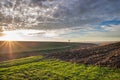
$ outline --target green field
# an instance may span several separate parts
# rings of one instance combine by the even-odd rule
[[[66,50],[70,50],[79,48],[83,48],[91,46],[93,46],[96,44],[82,43],[76,43],[60,42],[30,42],[26,41],[28,42],[22,41],[8,41],[10,42],[6,41],[0,41],[0,61],[10,60],[12,59],[21,58],[21,57],[23,58],[29,56],[38,55],[46,53],[59,52],[64,52]]]
[[[41,56],[34,56],[30,57],[18,59],[7,61],[1,62],[0,65],[0,80],[120,80],[120,71],[118,68],[117,70],[108,68],[107,67],[103,67],[88,65],[88,66],[81,64],[72,63],[63,61],[56,59],[47,59]]]
[[[0,51],[1,55],[3,53],[9,53],[10,49],[10,46],[13,53],[20,52],[25,52],[38,51],[47,50],[56,49],[69,47],[73,47],[78,46],[78,44],[72,43],[68,44],[70,43],[62,42],[31,42],[17,41],[18,42],[14,41],[10,42],[6,41],[3,42],[2,40],[0,43]]]
[[[73,49],[71,48],[81,47],[92,46],[96,44],[79,43],[75,43],[61,42],[32,42],[18,41],[10,41],[12,42],[4,41],[0,41],[0,54],[5,53],[9,53],[11,49],[13,54],[14,53],[18,52],[16,53],[21,52],[29,52],[34,51],[32,52],[37,51],[42,51],[53,50],[64,49],[68,48],[66,49],[70,48]]]
[[[54,57],[47,57],[41,54],[48,53],[46,54],[58,53],[65,54],[66,49],[68,51],[73,50],[96,46],[97,45],[85,43],[78,43],[54,42],[6,42],[3,44],[4,42],[0,42],[0,80],[120,80],[120,69],[106,67],[102,67],[98,66],[88,65],[70,62],[68,62],[53,58]],[[27,57],[30,56],[32,57]],[[13,52],[10,52],[11,51]],[[20,59],[17,59],[18,58]]]

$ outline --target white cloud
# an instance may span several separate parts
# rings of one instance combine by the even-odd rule
[[[120,0],[113,1],[111,0],[98,0],[94,1],[86,0],[1,0],[0,5],[0,20],[2,23],[6,23],[6,27],[4,27],[9,29],[7,30],[11,30],[18,29],[19,33],[23,35],[24,36],[33,37],[50,38],[63,38],[63,35],[74,37],[76,36],[77,38],[81,37],[102,37],[100,38],[105,37],[120,37],[119,33],[120,29],[120,27],[119,25],[115,25],[105,26],[99,27],[106,31],[107,32],[100,32],[101,29],[98,28],[100,30],[96,30],[96,27],[98,27],[101,22],[109,20],[120,19],[120,9],[119,4],[120,6]],[[14,2],[14,3],[18,4],[13,6],[13,2],[11,1],[17,1],[19,2]],[[24,29],[20,31],[19,30],[19,29]],[[2,16],[4,16],[4,20],[3,18]],[[83,32],[82,34],[80,33]],[[83,35],[84,32],[84,36]]]
[[[10,20],[14,22],[14,26],[17,21],[16,18],[20,18],[20,20],[19,24],[25,26],[25,27],[28,26],[32,25],[35,28],[33,29],[37,28],[34,26],[38,26],[41,30],[41,27],[44,28],[44,26],[47,26],[52,25],[48,28],[54,29],[55,28],[62,28],[66,27],[66,28],[79,26],[81,27],[86,25],[99,24],[101,21],[106,20],[113,19],[117,18],[118,19],[120,15],[119,12],[119,10],[120,8],[116,6],[119,6],[119,0],[113,1],[106,0],[108,1],[102,0],[98,1],[80,0],[45,0],[1,0],[0,5],[1,6],[0,13],[4,14],[5,15],[10,17],[11,16]],[[13,6],[13,2],[18,4]],[[47,25],[46,24],[47,22],[51,23]],[[58,23],[57,25],[53,23]],[[8,6],[10,7],[6,7],[6,5]],[[42,25],[40,24],[38,23],[42,23]],[[16,1],[18,1],[18,2],[14,2]],[[12,5],[12,7],[9,6]],[[15,18],[15,20],[12,19]],[[16,27],[19,28],[21,27]]]
[[[103,29],[109,31],[120,31],[120,25],[113,25],[107,26],[105,25],[100,27]]]

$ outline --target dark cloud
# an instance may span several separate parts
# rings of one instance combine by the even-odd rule
[[[111,20],[116,19],[120,19],[120,9],[119,4],[120,6],[120,0],[70,0],[72,1],[68,0],[1,0],[0,5],[2,9],[3,7],[3,5],[8,8],[13,7],[13,1],[17,1],[15,6],[16,12],[19,11],[21,12],[18,14],[23,14],[23,12],[26,12],[26,14],[22,17],[11,13],[14,13],[14,11],[10,13],[12,14],[11,16],[15,15],[15,22],[23,21],[23,23],[27,23],[32,25],[34,23],[38,24],[34,26],[38,26],[36,27],[32,26],[33,28],[48,29],[66,28],[78,26],[83,27],[87,25],[95,25],[99,24],[103,21]],[[6,15],[5,12],[3,14],[1,9],[1,15]],[[25,20],[21,19],[21,18],[25,17],[26,18]],[[30,11],[27,9],[32,9],[30,8],[34,9],[29,12]],[[32,22],[27,21],[30,20],[33,19]],[[22,8],[20,5],[22,1]],[[39,9],[36,9],[36,7],[38,8],[39,6]],[[28,10],[28,11],[23,10],[26,9]],[[39,15],[35,15],[38,13],[39,13]],[[21,7],[20,9],[18,8]],[[4,1],[4,5],[3,3]],[[10,16],[9,14],[8,16]],[[20,20],[17,20],[18,19]],[[26,20],[27,19],[29,20]]]
[[[90,0],[83,1],[85,0],[77,0],[72,2],[74,3],[72,4],[68,4],[70,5],[66,6],[69,11],[66,11],[66,8],[64,12],[65,15],[63,16],[68,16],[68,19],[70,19],[74,21],[75,21],[74,18],[76,18],[76,20],[83,21],[85,21],[87,23],[93,23],[91,22],[96,23],[98,20],[101,21],[109,19],[112,19],[119,18],[120,8],[118,7],[120,2],[119,0],[114,1],[114,3],[112,0],[112,2],[109,0],[99,0],[101,1],[96,0],[92,1],[94,0],[90,1]],[[63,13],[62,11],[61,13]]]

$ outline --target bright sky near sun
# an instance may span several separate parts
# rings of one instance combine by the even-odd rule
[[[96,1],[90,0],[0,0],[0,29],[1,29],[5,30],[0,32],[0,40],[7,40],[32,41],[66,41],[70,39],[77,42],[82,41],[120,41],[120,33],[119,35],[120,27],[120,9],[119,4],[120,6],[120,0],[94,0]]]

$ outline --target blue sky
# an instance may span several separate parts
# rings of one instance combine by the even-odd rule
[[[1,0],[0,5],[1,6],[0,11],[0,15],[1,15],[0,19],[0,23],[4,23],[8,26],[4,26],[5,31],[4,35],[5,33],[10,31],[14,31],[11,33],[16,33],[20,36],[23,37],[19,40],[40,40],[45,41],[43,40],[58,41],[67,41],[69,38],[70,40],[79,42],[80,41],[120,41],[120,36],[119,32],[120,30],[120,9],[119,4],[120,6],[120,0],[18,0]],[[3,36],[1,36],[0,39],[3,39]]]

